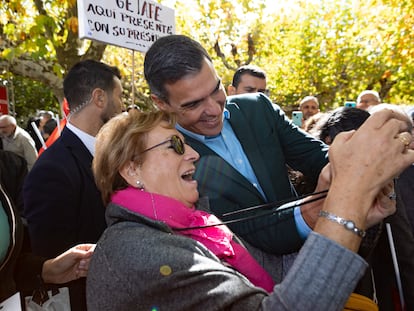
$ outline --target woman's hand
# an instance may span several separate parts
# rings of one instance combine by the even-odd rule
[[[312,195],[307,197],[303,201],[305,204],[301,204],[301,210],[302,216],[306,223],[310,228],[314,228],[314,227],[319,216],[319,213],[322,208],[324,203],[324,199],[320,199],[310,203],[306,203],[307,202],[322,195]],[[330,162],[324,166],[319,175],[318,182],[316,187],[315,192],[319,192],[321,191],[328,190],[330,185],[331,179],[331,173]]]
[[[387,186],[393,178],[414,161],[414,151],[408,148],[412,140],[411,133],[407,133],[407,115],[391,109],[384,109],[371,115],[357,131],[345,132],[338,134],[329,150],[329,154],[332,182],[323,209],[331,214],[353,222],[356,227],[364,231],[371,222],[377,222],[394,212],[394,208],[381,205],[389,194]],[[357,251],[361,240],[354,232],[347,230],[344,226],[320,216],[314,230],[352,250]],[[380,194],[383,188],[384,192]]]
[[[329,153],[330,162],[332,166],[332,175],[333,181],[340,181],[343,187],[348,189],[349,195],[352,196],[351,192],[362,192],[372,200],[376,197],[381,188],[385,187],[389,180],[396,176],[405,168],[412,163],[414,154],[408,147],[412,140],[411,133],[407,132],[407,116],[396,110],[384,109],[375,113],[369,118],[365,122],[358,131],[344,132],[339,134],[330,148]]]
[[[42,275],[42,279],[47,283],[57,283],[55,284],[65,283],[82,277],[86,277],[89,267],[89,263],[95,247],[95,244],[80,244],[70,249],[53,259],[48,260],[43,264]]]
[[[396,202],[394,185],[394,181],[392,180],[384,187],[383,187],[376,197],[368,213],[366,223],[367,228],[377,224],[387,217],[395,213],[396,209]]]

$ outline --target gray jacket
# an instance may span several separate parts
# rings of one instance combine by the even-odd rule
[[[153,221],[111,203],[106,213],[109,226],[102,236],[96,247],[89,269],[87,281],[87,298],[88,310],[166,310],[171,311],[204,310],[342,310],[345,303],[366,268],[366,263],[361,257],[315,232],[310,235],[284,281],[276,286],[271,294],[254,286],[243,276],[233,269],[222,264],[218,258],[200,243],[190,238],[174,234],[169,227],[162,223]]]

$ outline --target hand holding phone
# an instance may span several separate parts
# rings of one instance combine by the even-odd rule
[[[293,111],[292,114],[292,120],[293,124],[294,124],[299,127],[302,127],[302,123],[303,115],[302,111]]]

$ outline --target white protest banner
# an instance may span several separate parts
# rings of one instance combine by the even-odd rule
[[[81,39],[86,38],[142,52],[146,52],[151,45],[160,37],[173,34],[175,33],[175,18],[173,9],[163,6],[154,1],[148,0],[144,1],[138,0],[77,0],[78,9],[79,31],[79,36]]]

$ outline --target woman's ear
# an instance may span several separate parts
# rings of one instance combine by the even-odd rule
[[[123,168],[122,167],[119,173],[126,181],[129,185],[136,187],[136,183],[139,178],[139,165],[138,165],[132,161],[128,162],[130,163],[125,164]]]
[[[127,173],[129,177],[133,177],[137,175],[136,174],[135,170],[132,165],[133,164],[130,164],[127,169]]]

